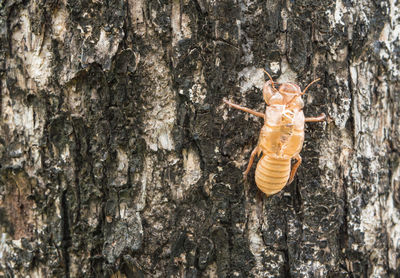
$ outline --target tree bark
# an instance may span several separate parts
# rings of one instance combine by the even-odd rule
[[[0,84],[1,95],[0,164],[0,277],[184,277],[400,277],[400,165],[399,7],[396,1],[349,0],[325,1],[306,0],[268,1],[151,0],[35,1],[9,0],[0,4]],[[242,175],[252,150],[256,145],[262,120],[229,108],[222,101],[226,99],[258,111],[266,109],[261,92],[265,77],[262,69],[267,69],[276,81],[293,81],[303,87],[316,78],[322,79],[305,94],[305,114],[312,117],[324,112],[328,115],[328,122],[307,124],[302,163],[294,182],[269,199],[260,194],[254,182],[254,167],[246,183]]]

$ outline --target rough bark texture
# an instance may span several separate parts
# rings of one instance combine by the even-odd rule
[[[8,0],[0,3],[0,80],[1,84],[0,177],[0,277],[13,277],[210,277],[400,277],[400,165],[399,6],[397,0],[343,0],[329,1],[307,0],[263,1],[158,0],[36,1]],[[315,116],[324,111],[329,117],[328,122],[307,124],[303,160],[295,182],[273,197],[261,197],[254,183],[254,169],[247,183],[242,180],[242,174],[262,124],[260,120],[222,105],[225,98],[260,111],[264,109],[261,90],[264,80],[263,68],[267,68],[278,81],[294,81],[303,87],[318,76],[323,79],[306,94],[305,116]]]

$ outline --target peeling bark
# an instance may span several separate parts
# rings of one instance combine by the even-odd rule
[[[400,277],[400,163],[399,8],[397,1],[312,1],[308,0],[280,1],[132,0],[124,1],[28,1],[12,0],[0,4],[0,90],[1,94],[0,163],[0,277],[232,277]],[[221,100],[228,99],[259,111],[265,109],[261,91],[264,80],[263,67],[277,80],[295,82],[303,87],[318,76],[322,80],[307,92],[305,114],[312,117],[324,111],[330,117],[326,123],[307,124],[302,164],[294,182],[272,197],[261,197],[254,183],[254,169],[246,183],[241,177],[250,154],[257,141],[262,122],[253,116],[228,109]]]

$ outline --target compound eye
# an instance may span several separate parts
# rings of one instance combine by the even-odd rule
[[[266,82],[263,88],[263,97],[265,101],[265,102],[269,104],[269,101],[270,99],[273,95],[275,93],[273,89],[271,81],[267,81],[269,82]]]
[[[297,108],[298,109],[302,109],[304,107],[304,103],[302,99],[300,98],[302,97],[296,97],[295,100],[292,101],[289,105],[289,107]]]
[[[283,103],[283,99],[284,99],[282,95],[278,93],[275,93],[269,100],[269,104],[272,105],[282,105]]]
[[[304,103],[302,99],[300,98],[302,97],[297,97],[297,99],[295,101],[296,106],[300,108],[301,110],[304,106]]]

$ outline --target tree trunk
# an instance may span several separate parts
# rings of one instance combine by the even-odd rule
[[[400,277],[400,165],[399,6],[395,0],[325,1],[306,0],[268,1],[151,0],[39,1],[8,0],[0,4],[0,79],[1,83],[0,198],[0,277],[165,277]],[[228,107],[221,100],[227,99],[258,111],[265,110],[261,89],[265,80],[263,68],[268,70],[275,80],[296,82],[302,88],[317,77],[322,79],[305,94],[305,116],[329,115],[327,123],[307,123],[302,163],[294,182],[275,195],[267,198],[261,195],[254,182],[254,167],[246,183],[242,176],[252,149],[256,146],[262,120]]]

